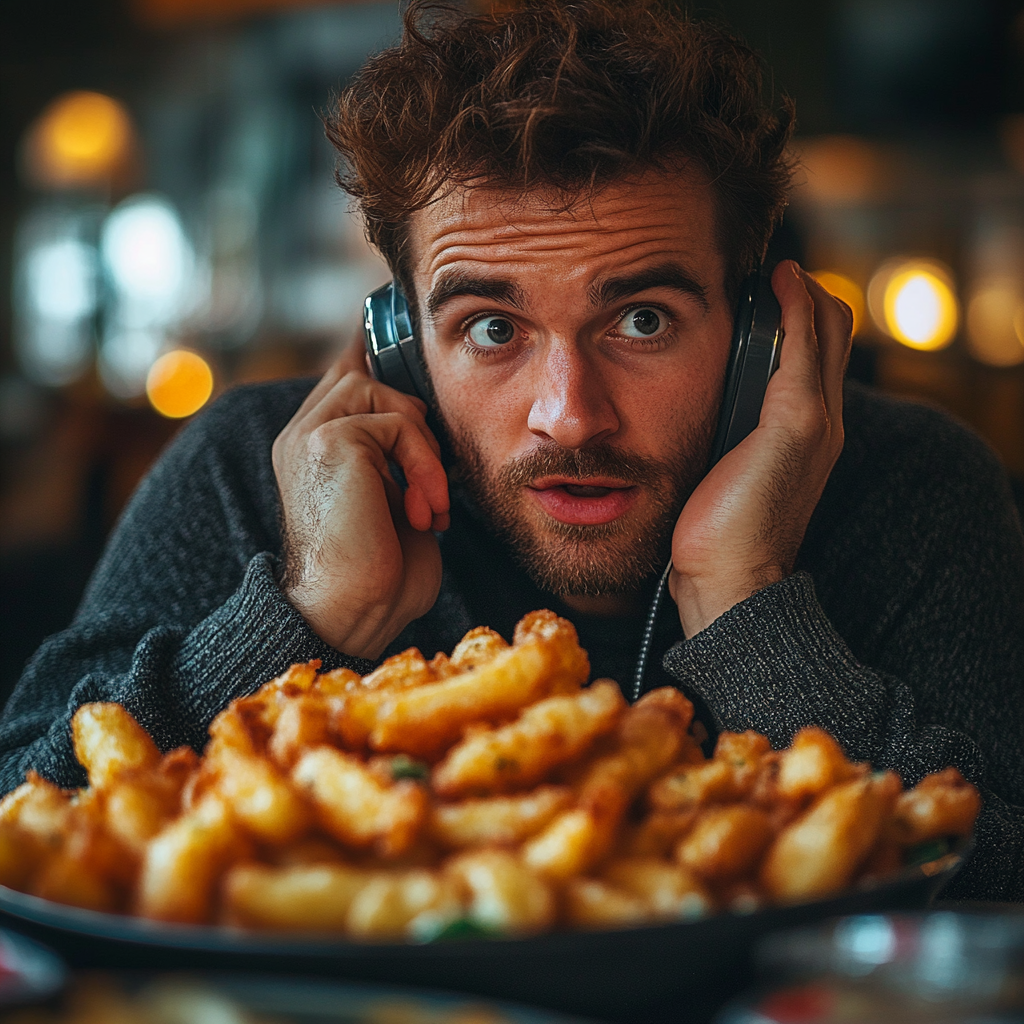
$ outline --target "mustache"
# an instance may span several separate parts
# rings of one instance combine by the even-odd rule
[[[647,484],[674,476],[671,463],[605,444],[601,444],[579,449],[567,449],[555,444],[546,444],[512,460],[502,468],[499,475],[501,484],[505,487],[517,489],[526,486],[539,477],[558,476],[583,480],[593,476],[613,477],[628,484]]]

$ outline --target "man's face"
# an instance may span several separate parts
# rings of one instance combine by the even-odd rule
[[[567,211],[553,212],[548,195],[470,187],[416,214],[410,226],[411,270],[419,311],[424,356],[466,488],[500,533],[508,538],[538,585],[565,598],[630,594],[665,562],[674,521],[705,467],[728,354],[732,315],[724,290],[725,262],[716,241],[713,196],[703,176],[689,167],[674,175],[656,173],[610,186]]]

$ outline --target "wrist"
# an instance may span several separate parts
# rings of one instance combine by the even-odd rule
[[[721,568],[713,574],[704,575],[673,572],[674,580],[670,591],[677,605],[681,625],[687,639],[692,638],[732,608],[766,587],[783,579],[787,574],[780,566],[770,565],[751,570],[731,572]]]
[[[285,597],[307,623],[312,631],[326,643],[343,654],[372,661],[376,659],[386,646],[387,641],[380,642],[380,631],[369,614],[360,615],[356,623],[351,622],[352,616],[349,610],[331,605],[326,607],[318,588],[313,589],[297,584],[284,590]]]

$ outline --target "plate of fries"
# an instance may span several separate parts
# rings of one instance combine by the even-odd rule
[[[905,791],[897,775],[850,762],[834,739],[818,727],[804,728],[782,752],[757,733],[722,733],[708,759],[691,731],[694,706],[674,688],[652,690],[630,707],[612,680],[589,681],[589,663],[570,622],[540,610],[521,619],[511,644],[486,627],[471,630],[449,655],[404,651],[364,677],[344,669],[321,673],[317,661],[294,666],[216,716],[202,756],[187,747],[162,754],[127,710],[113,702],[81,706],[71,723],[75,751],[88,776],[88,787],[66,792],[34,774],[0,802],[0,912],[57,945],[76,963],[152,966],[260,966],[462,989],[617,1019],[643,1018],[695,988],[707,992],[747,964],[754,939],[770,930],[853,911],[920,906],[960,867],[980,805],[978,792],[951,767]]]

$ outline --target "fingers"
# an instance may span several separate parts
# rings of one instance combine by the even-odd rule
[[[848,307],[833,296],[792,261],[784,261],[778,265],[772,277],[772,285],[782,308],[785,339],[782,350],[782,362],[789,374],[822,400],[831,421],[841,417],[843,376],[849,355],[852,324],[852,315]]]
[[[834,419],[841,415],[842,401],[842,384],[852,344],[853,316],[849,306],[834,296],[810,276],[804,273],[804,279],[807,290],[814,304],[814,317],[821,367],[821,386],[830,418]]]

